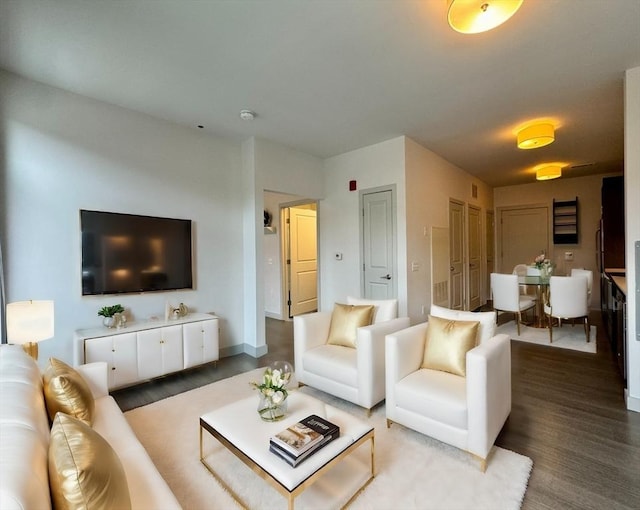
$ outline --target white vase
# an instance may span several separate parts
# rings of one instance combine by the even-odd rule
[[[111,317],[104,317],[103,320],[103,325],[108,328],[112,328],[115,327],[115,320],[113,316]]]

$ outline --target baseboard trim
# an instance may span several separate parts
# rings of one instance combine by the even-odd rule
[[[634,397],[629,395],[628,390],[629,389],[625,389],[625,397],[627,409],[632,411],[639,412],[640,412],[640,398]]]
[[[233,356],[245,353],[255,358],[258,358],[267,354],[268,352],[268,346],[265,345],[258,348],[247,344],[239,344],[221,348],[219,352],[220,358],[224,358]]]

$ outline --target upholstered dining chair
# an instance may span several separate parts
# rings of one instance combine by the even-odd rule
[[[481,461],[481,471],[485,471],[490,451],[511,410],[511,363],[510,338],[504,334],[495,335],[496,323],[496,312],[469,312],[452,310],[432,305],[429,322],[419,324],[386,336],[386,407],[387,428],[396,423],[471,453]],[[446,346],[444,356],[439,356],[442,346]]]
[[[513,268],[512,274],[519,276],[527,276],[528,272],[528,266],[525,264],[518,264]],[[520,285],[520,294],[527,295],[531,296],[530,291],[535,291],[532,289],[528,286],[524,285]]]
[[[560,327],[563,319],[583,319],[586,337],[586,341],[590,342],[590,327],[588,317],[588,280],[586,275],[579,275],[577,276],[551,276],[549,283],[549,303],[544,305],[544,312],[548,319],[549,339],[551,344],[553,340],[553,318],[557,319]]]
[[[518,282],[518,275],[514,274],[507,274],[491,273],[490,277],[491,289],[494,310],[501,312],[509,312],[514,314],[517,327],[517,332],[520,336],[520,326],[522,319],[521,313],[536,306],[536,300],[534,297],[520,294]]]
[[[588,305],[591,306],[591,301],[593,282],[593,273],[591,270],[587,270],[582,268],[572,268],[571,272],[571,276],[577,276],[582,275],[587,277],[588,287]]]
[[[398,317],[398,303],[396,299],[386,300],[370,300],[348,297],[346,307],[373,306],[373,316],[371,325],[354,328],[352,346],[347,342],[334,342],[331,335],[338,329],[344,331],[349,326],[344,319],[344,314],[339,318],[338,312],[343,313],[345,305],[336,304],[333,311],[322,311],[294,317],[294,360],[296,377],[299,383],[310,386],[358,405],[367,409],[369,414],[374,406],[385,398],[385,335],[409,327],[409,317]]]

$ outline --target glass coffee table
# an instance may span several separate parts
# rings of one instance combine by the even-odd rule
[[[206,460],[204,441],[206,435],[212,436],[287,499],[289,510],[293,510],[295,498],[321,478],[335,468],[366,442],[370,440],[370,452],[369,465],[358,480],[358,486],[344,506],[348,506],[374,478],[374,428],[368,423],[312,397],[293,390],[289,395],[287,416],[279,422],[266,422],[261,420],[257,412],[257,395],[250,397],[219,408],[200,417],[200,460],[228,493],[243,507],[249,508]],[[269,439],[277,433],[311,414],[316,414],[340,426],[340,437],[332,441],[294,468],[269,451]]]

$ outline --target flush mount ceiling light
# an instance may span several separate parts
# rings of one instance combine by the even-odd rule
[[[517,134],[517,146],[521,149],[532,149],[545,146],[551,143],[555,140],[554,127],[551,123],[539,123],[537,124],[533,124],[523,128]]]
[[[239,115],[242,120],[254,120],[256,116],[256,113],[250,110],[244,109],[242,110],[241,110]]]
[[[492,29],[502,24],[515,14],[523,2],[523,0],[449,0],[447,17],[450,25],[453,29],[461,33],[468,34],[472,34],[484,32]]]
[[[560,166],[554,165],[548,165],[537,168],[536,173],[536,180],[549,180],[559,178],[562,174],[562,170]]]

